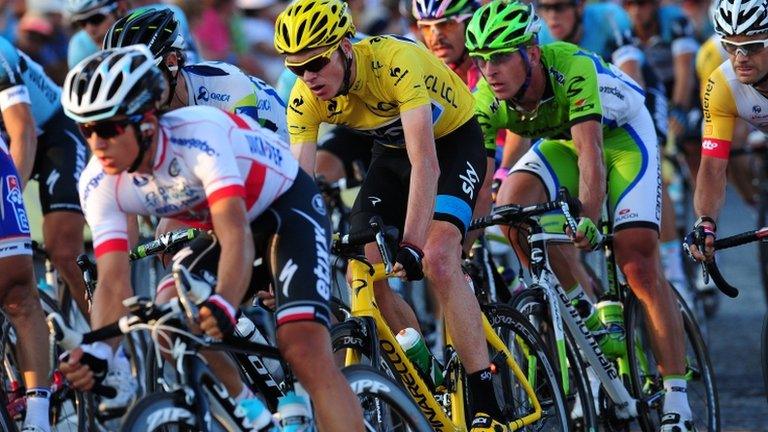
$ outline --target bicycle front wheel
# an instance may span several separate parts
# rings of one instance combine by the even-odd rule
[[[541,405],[543,415],[538,421],[520,430],[551,431],[559,431],[569,430],[569,415],[556,371],[544,345],[535,330],[523,315],[511,307],[503,304],[493,304],[482,307],[489,321],[525,375]],[[532,402],[526,393],[523,384],[517,380],[512,371],[505,365],[501,366],[493,379],[498,395],[502,397],[504,412],[508,420],[521,418],[533,412]],[[491,349],[490,355],[493,359],[498,354]]]
[[[422,414],[419,408],[404,390],[396,383],[371,367],[362,365],[351,365],[341,370],[353,391],[358,397],[362,406],[365,426],[365,431],[387,431],[398,432],[412,431],[427,432],[432,430],[431,426]]]
[[[676,292],[678,306],[683,318],[685,342],[685,353],[687,392],[694,423],[698,431],[720,431],[719,405],[716,389],[714,371],[711,364],[707,348],[692,313]],[[626,319],[629,365],[632,390],[636,398],[643,400],[663,393],[663,384],[662,377],[657,367],[657,362],[652,352],[650,335],[647,330],[648,324],[644,311],[637,297],[631,295],[627,304]],[[647,409],[640,412],[639,422],[644,432],[658,432],[663,411],[663,398],[658,398]]]

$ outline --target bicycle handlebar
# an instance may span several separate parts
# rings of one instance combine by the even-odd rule
[[[576,221],[573,215],[578,215],[581,210],[581,204],[577,197],[571,197],[566,188],[560,188],[557,199],[553,201],[527,206],[522,206],[515,204],[511,204],[495,208],[491,215],[471,221],[469,230],[483,229],[492,226],[501,224],[506,225],[522,222],[526,219],[556,210],[560,210],[566,218],[567,223],[574,233],[576,230]]]
[[[761,241],[768,238],[768,227],[764,227],[757,230],[752,230],[731,236],[716,240],[714,243],[714,250],[720,250],[735,247],[757,241]],[[718,267],[715,257],[708,261],[702,262],[703,271],[705,282],[710,277],[720,291],[728,297],[734,298],[739,295],[739,290],[728,283],[722,275]],[[694,240],[700,250],[704,250],[704,246],[705,236],[703,227],[698,227],[694,232]]]
[[[167,252],[175,247],[195,239],[202,231],[194,228],[184,228],[168,232],[159,236],[154,240],[136,247],[130,251],[129,258],[132,262],[149,256]]]

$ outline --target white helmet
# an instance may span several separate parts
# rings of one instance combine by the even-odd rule
[[[714,13],[713,20],[716,33],[722,36],[735,36],[740,35],[749,36],[764,33],[768,33],[768,0],[720,0]]]
[[[154,56],[145,45],[133,45],[128,47],[109,49],[94,54],[81,61],[67,74],[62,91],[62,105],[67,116],[80,123],[95,122],[121,115],[131,116],[144,113],[159,108],[163,94],[167,87],[167,82],[155,64]]]
[[[106,14],[112,12],[117,9],[118,4],[118,0],[67,0],[65,7],[70,16],[72,21],[77,21],[89,17],[98,13]]]

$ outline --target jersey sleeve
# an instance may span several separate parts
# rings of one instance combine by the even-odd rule
[[[566,95],[569,113],[569,120],[571,125],[590,120],[602,121],[602,107],[600,99],[596,63],[601,61],[596,58],[590,58],[589,55],[575,55],[570,65],[570,70],[565,82]]]
[[[15,49],[7,40],[0,38],[0,112],[11,106],[20,103],[31,104],[29,92],[22,78],[19,68],[19,56]]]
[[[703,122],[702,137],[702,155],[723,159],[728,159],[733,133],[734,125],[739,115],[730,88],[723,75],[722,69],[717,69],[711,74],[706,83],[702,97]]]
[[[680,55],[696,53],[699,47],[698,43],[695,38],[693,26],[686,16],[679,16],[670,21],[671,45],[672,54],[676,57]]]
[[[319,126],[322,120],[318,114],[315,105],[316,98],[301,80],[296,80],[287,102],[286,120],[288,132],[291,144],[317,143]]]
[[[408,48],[398,48],[391,56],[388,71],[382,73],[381,79],[386,83],[385,86],[392,89],[392,94],[399,105],[401,113],[424,105],[429,105],[431,102],[429,91],[424,83],[424,69],[417,56],[412,53]],[[425,49],[414,42],[410,41],[408,42],[413,45],[413,49]]]
[[[79,181],[78,190],[83,212],[93,236],[94,253],[97,258],[111,252],[128,252],[127,216],[120,208],[116,195],[117,185],[120,180],[126,181],[118,176],[108,176],[101,169],[97,169],[94,164],[89,164],[81,176]],[[95,164],[99,164],[94,160]]]
[[[499,130],[503,128],[500,102],[496,99],[490,87],[485,79],[481,79],[478,83],[475,91],[473,94],[475,101],[475,113],[482,130],[484,146],[489,150],[495,150],[496,146],[496,137]]]
[[[235,197],[246,197],[243,178],[239,170],[233,147],[233,139],[244,139],[238,132],[233,120],[233,127],[227,129],[219,124],[222,122],[202,121],[195,128],[185,127],[183,132],[175,131],[173,139],[190,141],[197,140],[196,145],[180,146],[183,159],[203,185],[209,207],[222,198]],[[239,120],[243,127],[248,127],[244,120],[234,117]],[[219,110],[216,114],[228,115]]]

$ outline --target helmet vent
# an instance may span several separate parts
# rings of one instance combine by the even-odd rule
[[[115,94],[120,88],[120,86],[123,80],[123,74],[118,74],[120,75],[117,75],[112,84],[107,94],[107,99],[111,100]]]

